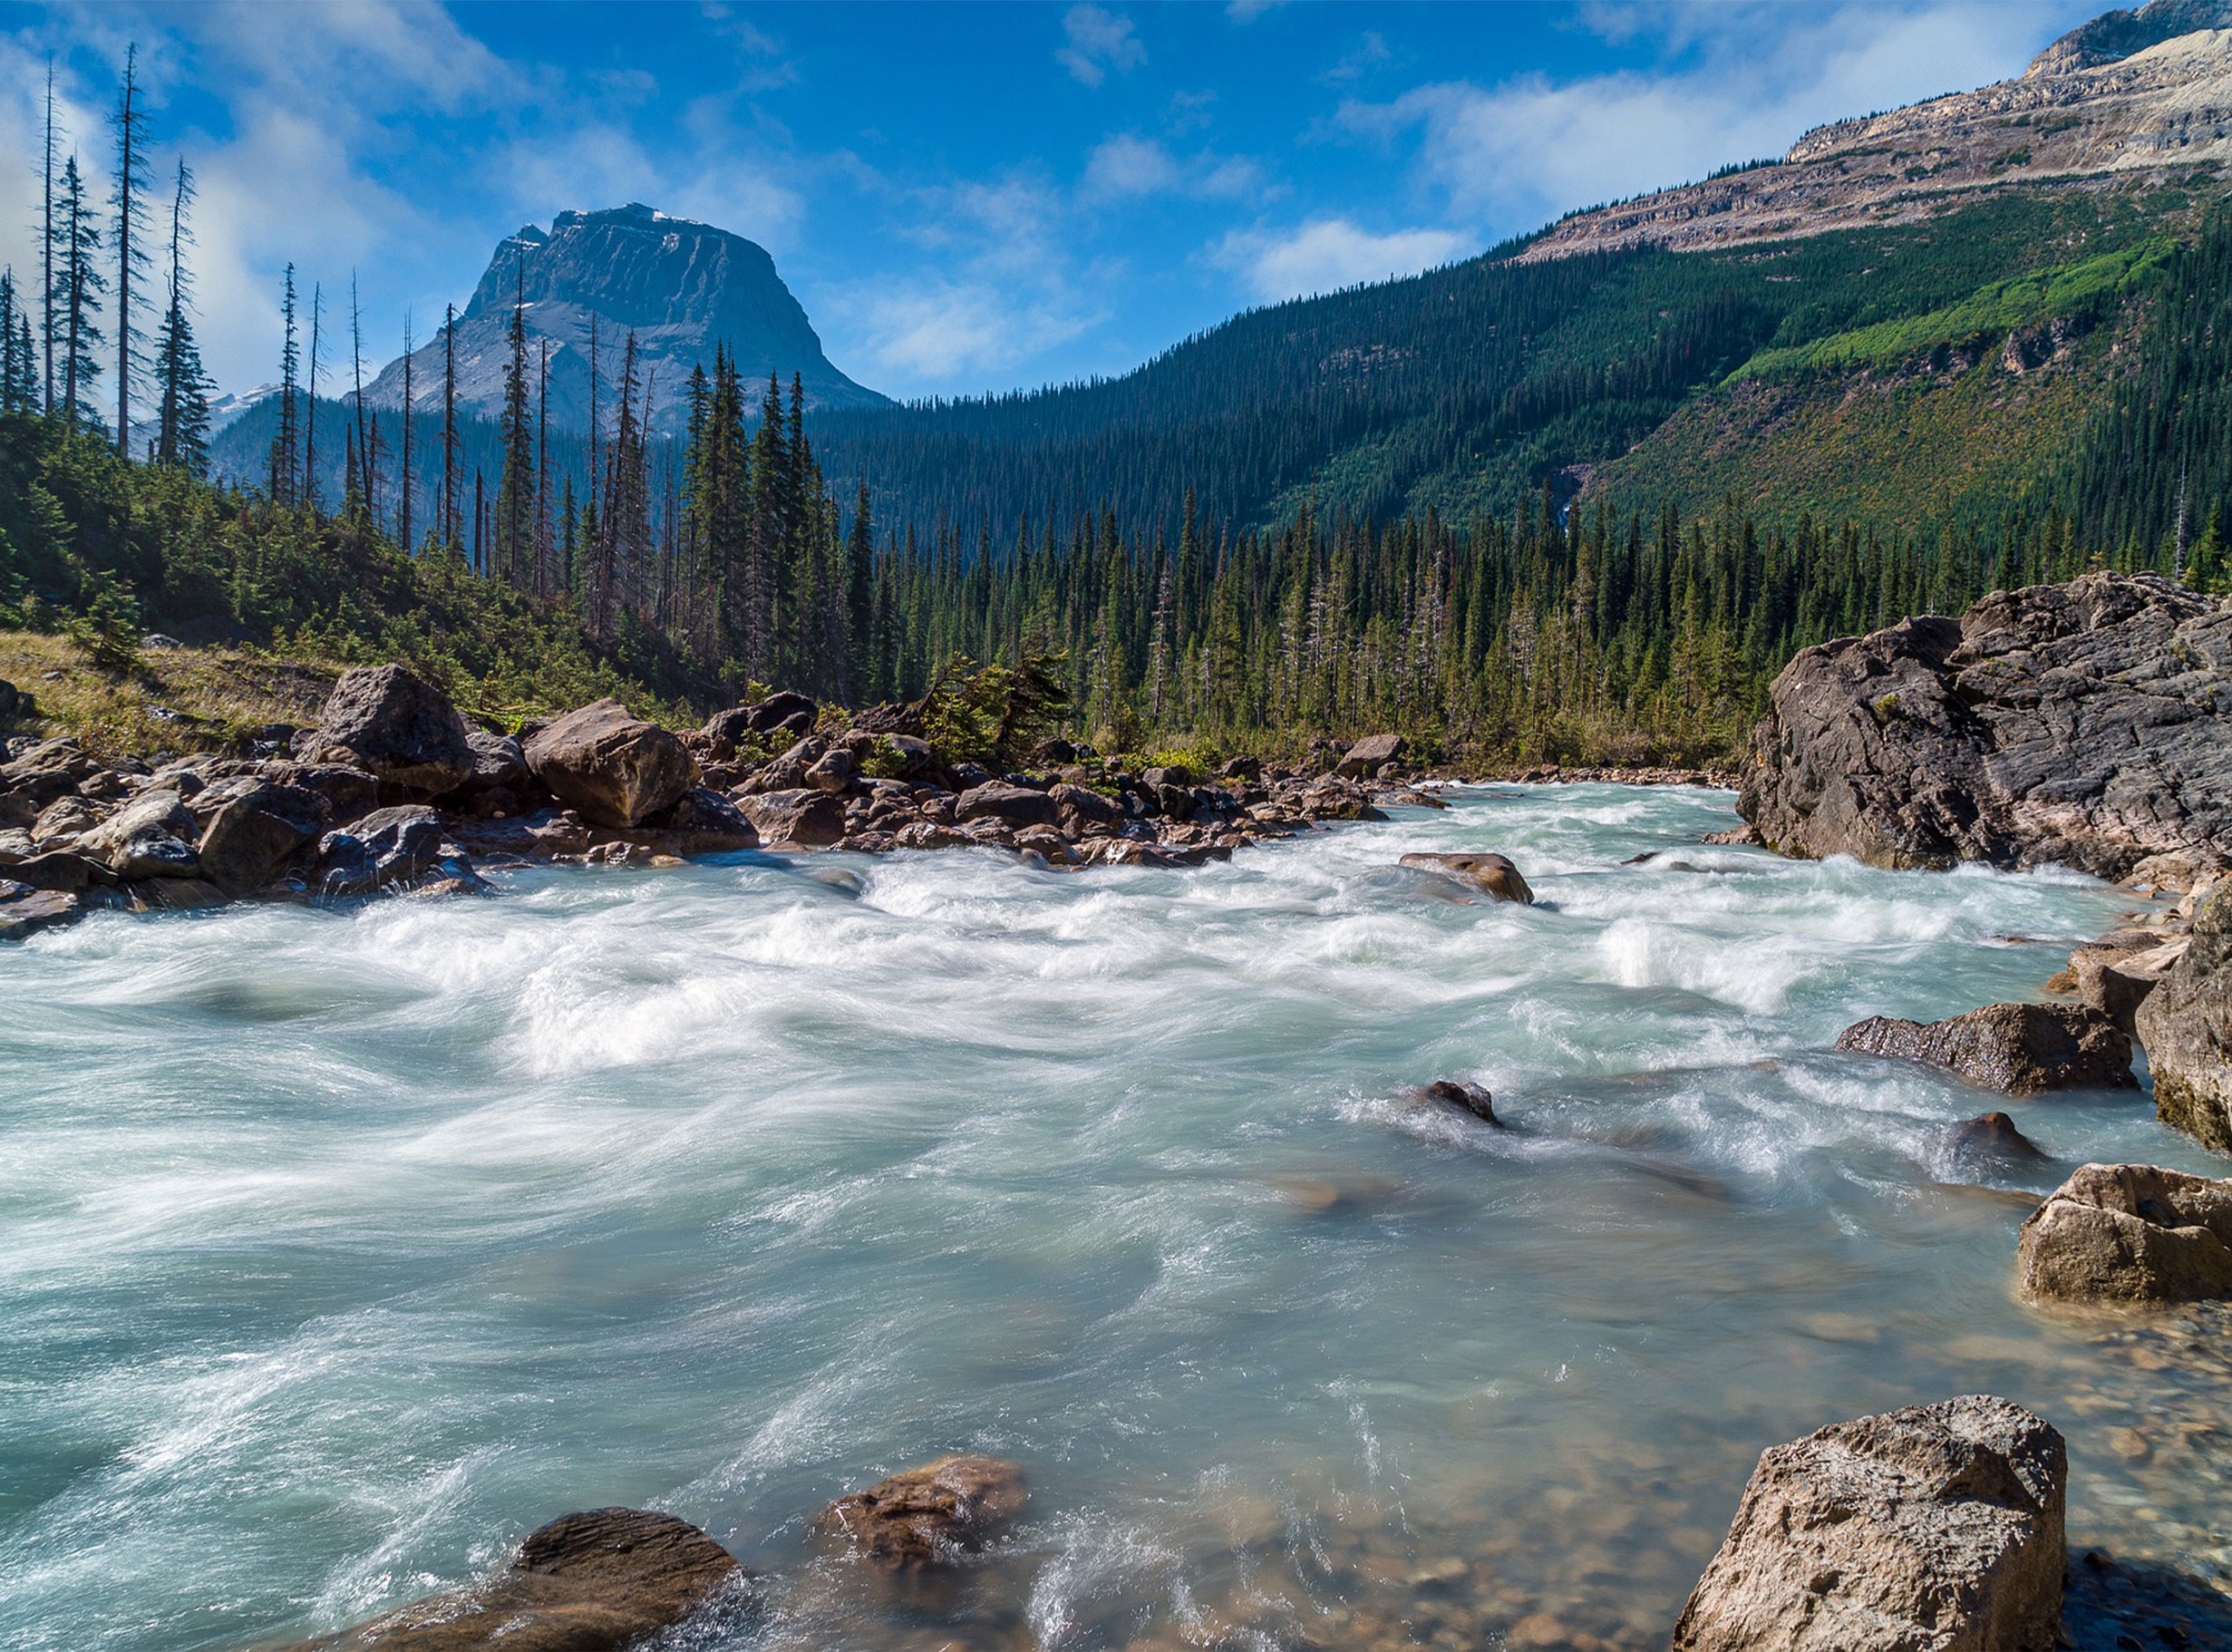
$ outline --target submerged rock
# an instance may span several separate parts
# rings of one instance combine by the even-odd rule
[[[1877,1015],[1846,1029],[1836,1040],[1837,1050],[1914,1060],[1946,1068],[1979,1085],[2016,1096],[2077,1088],[2135,1088],[2130,1038],[2103,1015],[2089,1006],[2003,1004],[1990,1006],[1931,1025]]]
[[[1943,867],[1968,860],[2025,865],[2058,861],[2114,879],[2150,855],[2180,854],[2217,866],[2232,837],[2232,723],[2217,709],[2232,689],[2232,605],[2156,576],[2095,573],[2064,584],[1992,593],[1958,619],[1929,616],[1804,650],[1773,681],[1769,715],[1753,734],[1739,807],[1771,848],[1810,858],[1845,852],[1882,867]]]
[[[2066,1449],[2059,1432],[2027,1409],[1995,1396],[1972,1395],[1841,1423],[1761,1454],[1726,1540],[1691,1595],[1672,1637],[1675,1652],[2045,1652],[2056,1644],[2063,1586]]]
[[[393,784],[432,794],[450,792],[473,774],[475,755],[463,724],[446,695],[403,666],[390,664],[374,667],[354,667],[343,674],[326,701],[317,724],[305,743],[312,761],[356,767]]]
[[[897,1567],[929,1565],[981,1545],[1014,1521],[1027,1501],[1027,1488],[1019,1464],[985,1455],[955,1453],[889,1477],[867,1489],[837,1500],[818,1517],[814,1527],[825,1535],[844,1539],[852,1553]]]
[[[300,1643],[291,1652],[461,1652],[499,1647],[504,1652],[621,1652],[690,1616],[734,1577],[748,1576],[731,1555],[699,1529],[668,1513],[609,1508],[563,1516],[529,1534],[507,1567],[481,1582],[422,1599],[341,1631]]]
[[[2020,1130],[2007,1113],[1994,1111],[1951,1126],[1947,1133],[1946,1146],[1955,1161],[1965,1164],[1995,1161],[2005,1163],[2032,1163],[2043,1161],[2047,1158]]]
[[[697,781],[696,766],[681,742],[668,731],[632,716],[618,700],[607,698],[562,716],[539,729],[524,743],[524,758],[536,779],[558,799],[595,824],[625,831],[675,803]]]
[[[2219,1152],[2232,1152],[2232,880],[2218,882],[2195,917],[2189,947],[2136,1009],[2132,1025],[2148,1054],[2159,1117]]]
[[[1527,905],[1534,904],[1534,893],[1512,861],[1498,852],[1454,854],[1438,853],[1413,853],[1402,855],[1399,863],[1404,867],[1441,872],[1476,887],[1496,899]]]
[[[2033,1299],[2069,1301],[2175,1302],[2232,1297],[2232,1181],[2212,1180],[2150,1165],[2083,1165],[2024,1221],[2017,1245],[2017,1284],[2020,1294]]]
[[[1491,1092],[1483,1087],[1445,1078],[1421,1086],[1411,1093],[1412,1099],[1420,1103],[1449,1106],[1464,1112],[1490,1125],[1503,1127],[1494,1110]]]

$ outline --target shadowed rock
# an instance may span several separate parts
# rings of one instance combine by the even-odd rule
[[[1996,1161],[2003,1163],[2032,1163],[2043,1161],[2046,1157],[2020,1130],[2008,1113],[1994,1111],[1952,1125],[1947,1132],[1946,1146],[1955,1161],[1965,1164]]]
[[[1462,1111],[1488,1124],[1502,1128],[1502,1123],[1494,1112],[1491,1092],[1483,1087],[1445,1078],[1421,1086],[1410,1093],[1412,1099],[1419,1103],[1448,1106]]]
[[[1534,893],[1512,861],[1498,852],[1458,854],[1416,853],[1403,855],[1399,863],[1404,867],[1441,872],[1468,883],[1499,900],[1528,905],[1534,903]]]
[[[1992,593],[1958,619],[1931,616],[1804,650],[1773,681],[1769,715],[1753,734],[1739,807],[1772,849],[1810,858],[1846,852],[1881,867],[1943,867],[1968,860],[2023,865],[2059,861],[2112,879],[2153,854],[2182,854],[2221,865],[2220,844],[2232,843],[2232,723],[2217,707],[2232,687],[2232,605],[2155,576],[2094,573],[2066,584]]]
[[[2024,1221],[2018,1242],[2017,1283],[2021,1295],[2033,1299],[2068,1301],[2175,1302],[2232,1297],[2232,1181],[2216,1181],[2150,1165],[2083,1165]]]
[[[1693,1592],[1673,1636],[1675,1652],[2044,1652],[2055,1646],[2063,1587],[2066,1450],[2059,1432],[2026,1409],[1996,1396],[1972,1395],[1841,1423],[1761,1454],[1726,1540]]]
[[[1028,1500],[1022,1469],[1012,1462],[983,1455],[955,1453],[889,1477],[867,1489],[837,1500],[816,1519],[816,1531],[844,1540],[853,1554],[894,1566],[913,1567],[935,1563],[981,1545],[1014,1521]]]
[[[687,1617],[742,1569],[727,1551],[695,1527],[669,1514],[626,1509],[604,1509],[563,1516],[529,1535],[507,1568],[479,1583],[412,1603],[342,1631],[300,1643],[291,1652],[467,1652],[489,1647],[506,1652],[620,1652]]]
[[[2085,1006],[2002,1004],[1990,1006],[1932,1025],[1878,1015],[1846,1029],[1836,1041],[1837,1050],[1916,1060],[1949,1070],[1983,1087],[2018,1096],[2076,1088],[2135,1088],[2130,1038],[2098,1011]]]
[[[451,791],[471,777],[476,760],[464,726],[451,703],[440,691],[401,665],[390,664],[374,667],[352,667],[337,680],[306,744],[313,761],[355,767],[393,784],[434,795]]]
[[[771,846],[799,848],[821,847],[836,843],[846,834],[842,800],[811,788],[795,788],[738,797],[736,805],[756,830],[761,839]]]
[[[2139,1005],[2132,1022],[2149,1057],[2159,1117],[2219,1152],[2232,1152],[2232,879],[2220,883],[2202,905],[2195,919],[2189,947]]]

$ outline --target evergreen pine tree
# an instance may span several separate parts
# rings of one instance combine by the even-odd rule
[[[206,471],[211,382],[203,366],[190,325],[189,276],[183,251],[191,240],[186,211],[193,198],[192,175],[182,160],[178,163],[171,218],[167,296],[156,339],[157,432],[154,456],[158,463],[181,466],[199,476]]]
[[[99,426],[89,398],[100,368],[92,352],[104,340],[97,320],[106,283],[95,262],[101,245],[101,230],[86,200],[84,182],[74,154],[66,161],[62,175],[55,230],[59,300],[63,311],[62,410],[66,423],[73,429],[82,424]]]
[[[136,75],[136,42],[128,45],[127,59],[111,122],[116,146],[116,161],[112,181],[111,205],[116,260],[115,312],[117,373],[117,442],[119,452],[129,455],[133,388],[144,369],[135,314],[144,305],[140,278],[153,267],[146,244],[146,116]]]
[[[269,452],[267,489],[272,504],[286,507],[295,504],[299,468],[299,414],[297,381],[299,352],[294,267],[290,261],[286,267],[283,284],[283,344],[278,419]]]

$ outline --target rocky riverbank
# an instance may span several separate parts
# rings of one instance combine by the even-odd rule
[[[1396,735],[1327,749],[1325,771],[1303,774],[1242,757],[1208,776],[1173,765],[1131,770],[1058,739],[1042,742],[1026,766],[1000,772],[948,758],[929,742],[915,707],[888,705],[849,719],[789,694],[718,714],[699,729],[674,734],[608,700],[507,734],[471,726],[430,684],[393,665],[345,673],[311,728],[267,727],[249,755],[189,755],[162,763],[102,763],[72,739],[9,740],[0,769],[0,938],[17,938],[99,909],[180,909],[245,899],[304,899],[480,889],[484,869],[535,863],[650,863],[755,848],[861,851],[984,846],[1047,867],[1193,864],[1325,821],[1383,819],[1374,800],[1434,801],[1401,786],[1410,770]]]

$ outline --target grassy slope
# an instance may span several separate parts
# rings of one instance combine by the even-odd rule
[[[34,697],[34,708],[0,731],[37,735],[73,734],[98,755],[111,759],[200,751],[238,751],[239,739],[248,730],[272,723],[306,724],[314,720],[341,667],[325,661],[273,658],[226,649],[143,649],[135,666],[119,673],[94,666],[84,649],[63,636],[0,630],[0,677]]]

